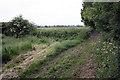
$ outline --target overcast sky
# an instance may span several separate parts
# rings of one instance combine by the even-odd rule
[[[82,25],[84,24],[81,22],[81,17],[80,12],[82,8],[82,0],[0,0],[0,22],[9,21],[20,14],[23,15],[24,18],[27,19],[32,22],[36,23],[38,25],[79,25],[77,24]]]

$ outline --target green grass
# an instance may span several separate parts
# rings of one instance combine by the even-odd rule
[[[11,60],[16,56],[22,53],[24,53],[33,49],[32,45],[35,44],[49,44],[53,42],[51,39],[45,37],[39,38],[34,36],[30,36],[22,38],[16,38],[5,36],[3,36],[2,41],[2,59],[3,63],[5,63]]]
[[[19,41],[19,40],[17,41],[17,39],[12,39],[10,40],[10,39],[6,39],[10,41],[8,44],[8,41],[6,43],[3,41],[4,44],[2,45],[2,61],[3,61],[3,63],[5,63],[11,60],[11,59],[13,59],[14,57],[22,53],[23,53],[30,50],[32,50],[32,44],[29,42],[28,41],[23,42],[23,41]],[[11,41],[11,40],[13,40]]]
[[[44,72],[44,74],[38,76],[37,78],[73,78],[75,73],[75,71],[77,71],[78,66],[82,65],[85,61],[84,59],[86,54],[85,53],[81,53],[77,55],[71,55],[67,54],[61,57],[62,58],[58,61],[57,61],[48,68],[47,72]]]
[[[48,51],[49,52],[45,54],[47,55],[46,58],[37,62],[35,62],[29,66],[29,68],[25,70],[25,71],[20,74],[20,77],[25,78],[31,77],[29,76],[34,73],[36,71],[46,62],[51,60],[61,53],[63,51],[78,44],[79,43],[83,42],[82,41],[82,40],[77,41],[79,40],[67,40],[62,42],[57,42],[53,44],[52,45],[52,46],[47,49]]]

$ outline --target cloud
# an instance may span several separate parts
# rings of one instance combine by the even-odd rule
[[[70,25],[74,24],[75,25],[79,24],[83,25],[83,23],[81,21],[80,11],[82,7],[82,1],[80,0],[0,0],[1,4],[0,2],[0,12],[1,10],[0,17],[0,22],[7,21],[9,21],[14,17],[20,14],[24,15],[22,16],[29,20],[39,25],[52,25],[56,24],[60,25],[64,24],[62,25]]]

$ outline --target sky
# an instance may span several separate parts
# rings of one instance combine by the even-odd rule
[[[29,20],[29,21],[34,23],[38,25],[84,25],[81,21],[81,17],[80,13],[82,8],[82,0],[0,0],[0,22],[6,22],[11,20],[15,17],[21,14],[24,18]]]

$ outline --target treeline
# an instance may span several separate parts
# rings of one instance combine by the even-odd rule
[[[108,33],[110,36],[114,38],[114,40],[120,41],[120,2],[84,2],[83,4],[83,8],[81,13],[82,17],[82,19],[85,25],[90,26],[94,29],[97,29],[99,31]]]
[[[22,15],[20,15],[18,16],[13,18],[11,21],[7,22],[0,22],[0,32],[5,35],[8,36],[10,36],[18,38],[23,37],[30,34],[34,33],[36,30],[36,28],[42,28],[57,27],[84,27],[81,25],[49,25],[41,26],[40,24],[40,26],[30,22],[26,19],[24,19]]]
[[[47,25],[43,26],[41,25],[39,26],[35,26],[38,28],[42,28],[55,27],[84,27],[81,25]]]

